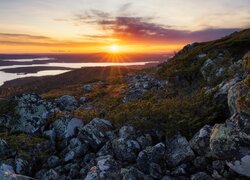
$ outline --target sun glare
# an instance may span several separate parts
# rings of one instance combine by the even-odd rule
[[[120,47],[118,45],[114,44],[109,47],[109,51],[112,53],[116,53],[120,52]]]

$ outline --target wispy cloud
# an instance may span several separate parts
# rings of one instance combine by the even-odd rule
[[[99,10],[92,10],[82,15],[76,15],[78,21],[84,23],[88,23],[96,25],[105,30],[109,33],[108,37],[112,36],[127,42],[133,42],[156,43],[187,43],[197,41],[206,41],[216,39],[224,36],[239,30],[241,30],[236,28],[208,28],[198,31],[179,30],[171,26],[164,25],[153,22],[154,18],[152,17],[142,17],[124,16],[120,16],[114,17],[110,14]],[[121,8],[125,10],[129,8],[130,4],[128,4]]]

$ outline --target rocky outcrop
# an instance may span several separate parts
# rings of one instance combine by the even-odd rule
[[[65,95],[56,100],[57,105],[58,105],[61,110],[70,111],[74,110],[77,106],[77,102],[75,98],[75,97],[67,95]]]

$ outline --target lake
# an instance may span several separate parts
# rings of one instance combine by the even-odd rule
[[[0,87],[6,81],[7,81],[19,78],[28,77],[34,77],[50,75],[55,75],[63,73],[70,71],[71,70],[48,70],[40,71],[36,73],[19,74],[15,73],[8,73],[1,71],[2,69],[11,68],[33,67],[40,66],[59,67],[75,68],[75,69],[83,67],[98,67],[117,66],[144,66],[148,64],[155,63],[160,63],[157,61],[146,61],[144,62],[97,62],[77,63],[51,63],[41,64],[21,65],[1,66],[0,67]],[[3,61],[22,62],[31,62],[35,60],[38,61],[49,60],[49,59],[45,57],[40,57],[42,58],[21,59],[15,59],[1,60]]]

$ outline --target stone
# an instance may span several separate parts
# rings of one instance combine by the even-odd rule
[[[79,101],[79,103],[83,105],[84,104],[87,102],[87,98],[85,97],[81,97]]]
[[[122,138],[127,139],[134,139],[136,136],[136,131],[134,127],[130,126],[122,126],[124,127],[120,128],[119,132],[119,136]]]
[[[28,161],[24,160],[20,158],[16,158],[18,159],[15,159],[15,172],[19,174],[25,175],[29,173],[30,171],[29,165]]]
[[[139,179],[146,180],[152,180],[154,179],[149,176],[144,174],[144,173],[133,167],[132,167],[130,168],[123,173],[123,177],[122,180],[135,180]]]
[[[16,103],[15,112],[16,116],[11,119],[10,122],[9,126],[11,126],[13,132],[18,132],[29,133],[29,134],[37,132],[42,126],[44,126],[47,121],[47,119],[52,108],[52,104],[46,101],[41,99],[41,97],[35,94],[23,94],[19,96],[15,96],[14,99]]]
[[[79,138],[90,145],[94,150],[98,150],[99,149],[108,141],[113,138],[114,138],[114,133],[112,132],[113,128],[113,127],[110,121],[103,119],[95,118],[89,123],[83,127],[79,129],[79,135],[78,133]]]
[[[167,139],[166,144],[166,160],[168,165],[172,166],[176,166],[183,162],[190,160],[192,160],[194,157],[194,153],[191,148],[186,138],[179,134],[170,139]]]
[[[47,163],[50,168],[54,168],[60,165],[60,160],[58,156],[52,155],[54,156],[50,156],[47,160]]]
[[[137,156],[140,150],[140,146],[138,142],[134,140],[132,140],[121,138],[117,138],[119,139],[114,139],[112,142],[112,147],[115,154],[116,158],[122,161],[129,162],[135,162]]]
[[[5,180],[11,180],[16,179],[12,177],[16,174],[15,173],[13,167],[9,165],[5,164],[0,164],[0,179]]]
[[[70,111],[74,110],[77,106],[77,99],[76,101],[75,97],[67,95],[65,95],[56,100],[57,105],[58,105],[61,110]]]
[[[55,170],[51,169],[47,171],[46,170],[45,175],[44,173],[41,179],[42,180],[59,180],[60,178],[60,177]]]
[[[227,165],[235,172],[239,174],[247,177],[250,178],[250,155],[245,155],[245,156],[238,160],[227,162]]]
[[[114,151],[113,153],[112,145],[111,141],[106,142],[105,145],[95,154],[99,157],[100,156],[104,156],[109,155],[114,156]]]
[[[203,170],[205,170],[207,165],[206,158],[202,156],[197,156],[193,161],[193,165],[194,165],[196,169]]]
[[[118,163],[114,160],[112,156],[108,155],[107,156],[103,156],[98,158],[96,167],[92,167],[86,178],[87,179],[98,179],[102,180],[109,179],[120,179],[121,177],[120,172],[120,168]]]
[[[191,180],[212,180],[213,178],[206,173],[204,172],[199,172],[191,176]]]
[[[150,163],[149,168],[149,172],[150,176],[154,178],[154,179],[158,179],[161,178],[162,174],[162,171],[161,166],[155,163]]]
[[[192,149],[198,154],[202,156],[209,155],[210,151],[209,142],[210,144],[210,138],[212,127],[208,125],[206,125],[200,129],[193,137],[189,142]]]
[[[154,146],[150,146],[143,150],[139,153],[137,159],[137,163],[152,163],[150,162],[157,163],[162,163],[160,162],[164,161],[165,151],[165,145],[163,143],[159,143]]]
[[[226,159],[234,157],[239,153],[239,137],[237,133],[233,127],[228,126],[224,124],[217,124],[213,127],[210,139],[210,147],[212,155],[213,156],[219,159]]]

